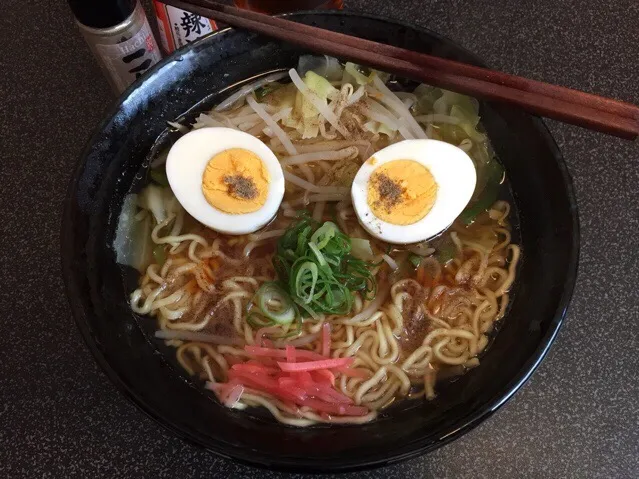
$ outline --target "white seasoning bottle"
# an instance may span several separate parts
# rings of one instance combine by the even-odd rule
[[[138,0],[69,0],[69,4],[74,14],[81,32],[105,73],[114,91],[119,94],[149,68],[161,59],[161,55],[143,9]]]

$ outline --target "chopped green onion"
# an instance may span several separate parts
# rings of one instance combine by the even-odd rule
[[[319,320],[320,318],[319,314],[314,311],[306,305],[299,301],[299,300],[295,300],[296,304],[311,317],[315,320]]]
[[[308,304],[313,300],[318,277],[318,265],[310,261],[306,261],[298,268],[295,280],[296,288],[295,287],[296,296],[302,300],[304,304]],[[309,281],[309,275],[310,277],[310,284]]]
[[[311,237],[311,242],[315,243],[320,250],[326,247],[329,241],[334,237],[337,230],[337,226],[333,223],[327,221],[315,231]]]
[[[286,334],[277,338],[278,339],[285,339],[297,336],[301,333],[302,329],[302,322],[298,315],[297,314],[294,322],[295,328],[291,331],[290,331]]]
[[[420,263],[421,265],[422,257],[420,256],[415,254],[411,254],[409,257],[409,261],[416,267],[419,267]]]
[[[304,253],[309,237],[311,230],[311,226],[306,226],[301,233],[297,238],[297,247],[296,252],[299,257]]]
[[[351,240],[332,222],[318,223],[304,213],[292,224],[278,241],[277,251],[273,259],[273,264],[280,283],[298,308],[306,315],[317,319],[321,313],[342,315],[351,312],[353,302],[353,292],[361,292],[367,299],[374,295],[376,290],[375,280],[370,270],[374,266],[351,255]]]
[[[273,320],[260,318],[256,313],[249,313],[247,316],[246,321],[251,327],[255,329],[259,329],[265,327],[273,326],[276,323]]]
[[[314,254],[317,259],[319,266],[323,268],[326,268],[328,264],[327,260],[321,252],[319,247],[313,242],[312,241],[308,243],[309,247]]]
[[[273,282],[267,282],[262,285],[255,294],[255,299],[257,306],[262,314],[267,318],[277,323],[282,324],[290,323],[295,319],[296,313],[295,308],[288,295],[280,286]],[[278,303],[277,309],[273,309],[273,302]]]

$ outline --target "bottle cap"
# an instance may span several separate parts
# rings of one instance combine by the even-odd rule
[[[113,27],[121,23],[131,15],[135,8],[137,0],[68,0],[71,8],[77,20],[82,24],[90,28],[101,29]]]

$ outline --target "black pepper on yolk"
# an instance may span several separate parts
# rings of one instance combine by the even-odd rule
[[[388,223],[399,225],[409,225],[415,223],[425,217],[432,208],[436,199],[438,187],[432,174],[426,167],[414,160],[396,160],[385,163],[374,170],[368,182],[368,189],[367,202],[375,216]]]
[[[230,214],[242,214],[255,212],[265,204],[268,194],[270,180],[268,172],[260,158],[252,152],[244,149],[234,148],[218,153],[208,162],[202,178],[202,191],[208,203],[215,208]]]

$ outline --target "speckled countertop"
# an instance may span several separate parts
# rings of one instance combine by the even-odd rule
[[[3,0],[0,24],[0,309],[0,478],[60,477],[182,477],[259,477],[273,479],[284,476],[236,465],[178,440],[137,410],[109,382],[95,364],[73,323],[63,289],[59,256],[59,229],[62,203],[71,170],[86,139],[114,98],[76,29],[64,2]],[[552,350],[530,382],[503,409],[472,432],[428,456],[385,469],[342,477],[397,478],[508,478],[622,478],[639,477],[639,257],[637,242],[639,227],[639,152],[636,145],[569,126],[548,122],[574,177],[580,211],[583,238],[579,279],[568,318]],[[639,4],[634,0],[528,0],[517,2],[510,0],[346,0],[347,7],[418,23],[449,37],[485,58],[490,65],[507,71],[612,96],[639,104],[639,71],[636,54],[639,43]]]

